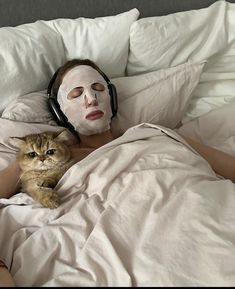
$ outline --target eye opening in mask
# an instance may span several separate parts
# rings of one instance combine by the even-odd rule
[[[78,97],[81,96],[84,91],[84,87],[82,86],[78,86],[80,87],[76,87],[72,89],[69,93],[67,97],[67,99],[73,99]],[[105,90],[105,86],[101,83],[97,82],[91,84],[91,88],[95,91],[103,91]]]
[[[67,99],[71,99],[81,96],[84,90],[84,87],[80,86],[82,87],[76,87],[72,89],[69,93],[67,97]]]
[[[93,90],[98,91],[104,91],[105,89],[105,87],[102,83],[96,82],[91,85],[91,86]]]

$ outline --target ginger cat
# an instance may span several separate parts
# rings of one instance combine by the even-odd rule
[[[46,132],[39,134],[34,134],[19,138],[15,138],[20,145],[20,149],[17,155],[18,162],[21,169],[20,183],[22,191],[30,195],[34,199],[40,203],[45,207],[50,208],[57,208],[60,202],[58,194],[54,188],[59,180],[64,174],[75,162],[72,158],[69,147],[66,142],[68,138],[65,129],[61,132]]]

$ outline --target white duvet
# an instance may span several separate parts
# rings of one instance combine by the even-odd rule
[[[213,286],[234,286],[235,279],[235,184],[216,175],[207,162],[182,140],[177,133],[160,127],[143,124],[129,130],[121,137],[95,151],[87,157],[70,168],[57,185],[58,190],[63,202],[59,208],[52,210],[43,207],[21,192],[8,200],[1,199],[0,222],[0,245],[2,256],[10,268],[17,286]]]

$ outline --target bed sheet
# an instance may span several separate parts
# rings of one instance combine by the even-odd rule
[[[207,162],[190,147],[175,131],[158,126],[142,124],[128,130],[124,135],[100,148],[70,168],[56,186],[63,201],[59,208],[52,210],[42,207],[28,196],[22,193],[18,194],[7,200],[1,200],[0,221],[1,232],[0,243],[5,261],[10,268],[17,286],[230,286],[235,284],[235,269],[233,265],[235,261],[235,185],[231,181],[218,178]]]

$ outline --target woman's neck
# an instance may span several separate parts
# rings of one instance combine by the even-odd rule
[[[96,149],[108,143],[115,139],[114,138],[110,130],[107,131],[99,134],[90,135],[88,136],[79,134],[80,142],[80,147],[83,148],[92,148]]]

